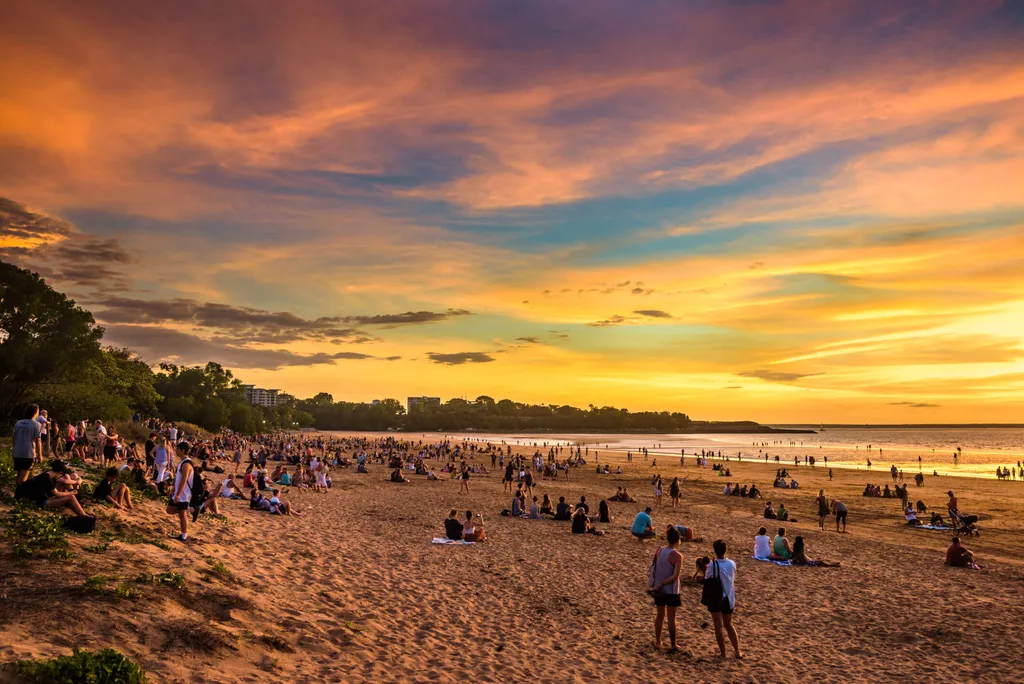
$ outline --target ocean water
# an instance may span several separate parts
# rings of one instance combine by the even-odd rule
[[[624,461],[627,453],[646,447],[650,458],[678,459],[684,450],[688,457],[705,450],[735,458],[763,460],[766,451],[772,464],[776,455],[780,457],[779,465],[791,464],[796,457],[802,465],[805,456],[814,456],[818,467],[824,467],[826,456],[829,467],[865,469],[870,458],[872,471],[887,471],[892,464],[905,470],[994,477],[996,465],[1014,468],[1024,461],[1024,429],[1016,427],[942,428],[827,428],[814,434],[775,434],[757,435],[735,434],[628,434],[540,433],[528,434],[465,433],[390,433],[401,438],[434,441],[442,439],[483,441],[524,446],[585,445],[610,462]]]

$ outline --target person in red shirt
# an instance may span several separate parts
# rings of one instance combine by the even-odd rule
[[[959,537],[953,537],[951,543],[946,552],[946,564],[955,567],[963,567],[978,568],[974,561],[974,556],[972,552],[965,547],[961,545]]]

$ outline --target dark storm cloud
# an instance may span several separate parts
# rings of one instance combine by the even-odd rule
[[[25,243],[18,246],[0,247],[0,257],[36,272],[59,286],[75,286],[100,291],[116,289],[127,284],[123,267],[130,263],[131,258],[116,238],[102,238],[78,231],[73,225],[61,219],[31,211],[16,201],[0,196],[0,239]]]
[[[473,315],[470,311],[463,309],[449,309],[444,312],[434,312],[428,311],[408,312],[396,314],[386,314],[355,316],[349,316],[339,319],[347,323],[362,325],[371,325],[394,326],[437,322],[460,316]]]
[[[447,365],[462,365],[468,363],[488,363],[496,360],[487,353],[481,352],[440,353],[430,352],[426,355],[432,362]]]
[[[151,325],[113,325],[107,327],[103,341],[116,346],[127,346],[138,351],[141,357],[150,362],[171,361],[187,364],[198,364],[213,360],[229,367],[275,370],[285,367],[324,365],[334,365],[336,361],[351,360],[376,360],[380,358],[372,355],[352,352],[301,354],[282,349],[257,349],[237,344],[227,343],[217,339],[207,339],[185,332]],[[385,360],[395,360],[392,356]]]

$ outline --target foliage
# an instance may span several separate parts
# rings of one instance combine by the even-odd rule
[[[115,578],[102,575],[95,575],[87,578],[80,589],[84,592],[91,593],[102,593],[106,591],[106,584]]]
[[[14,542],[14,556],[20,558],[38,557],[48,551],[52,558],[69,558],[67,550],[68,545],[66,531],[63,526],[64,516],[55,513],[41,512],[34,512],[25,507],[20,507],[11,512],[5,523],[5,535]]]
[[[13,498],[13,493],[15,488],[16,474],[13,463],[13,458],[11,449],[6,447],[0,447],[0,502],[7,502]]]
[[[64,295],[52,289],[39,275],[0,260],[0,420],[6,425],[30,390],[43,383],[52,382],[97,357],[103,329],[96,325],[93,316]]]
[[[52,660],[21,660],[6,664],[3,668],[15,674],[16,680],[28,684],[144,684],[146,680],[145,673],[138,665],[122,654],[110,648],[97,652],[80,650],[76,648],[71,656],[61,656]]]
[[[311,399],[297,402],[297,407],[313,416],[317,428],[336,430],[366,430],[375,431],[394,428],[415,431],[454,431],[470,429],[497,431],[534,430],[608,432],[673,432],[687,430],[693,423],[684,413],[655,412],[630,412],[625,409],[591,406],[586,410],[570,406],[522,404],[506,399],[498,401],[484,395],[471,402],[457,397],[443,404],[414,406],[407,416],[398,400],[387,399],[377,404],[333,402],[330,394],[320,393]]]

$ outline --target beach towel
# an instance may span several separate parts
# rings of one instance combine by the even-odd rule
[[[453,540],[446,538],[432,538],[432,544],[453,545],[471,545],[475,543],[463,540]]]
[[[751,559],[762,562],[767,562],[775,564],[780,566],[787,567],[792,566],[792,562],[788,560],[784,561],[780,561],[767,558],[758,558],[751,555]]]
[[[948,531],[952,531],[953,528],[945,526],[931,525],[918,525],[916,526],[907,526],[916,529],[933,530]]]

